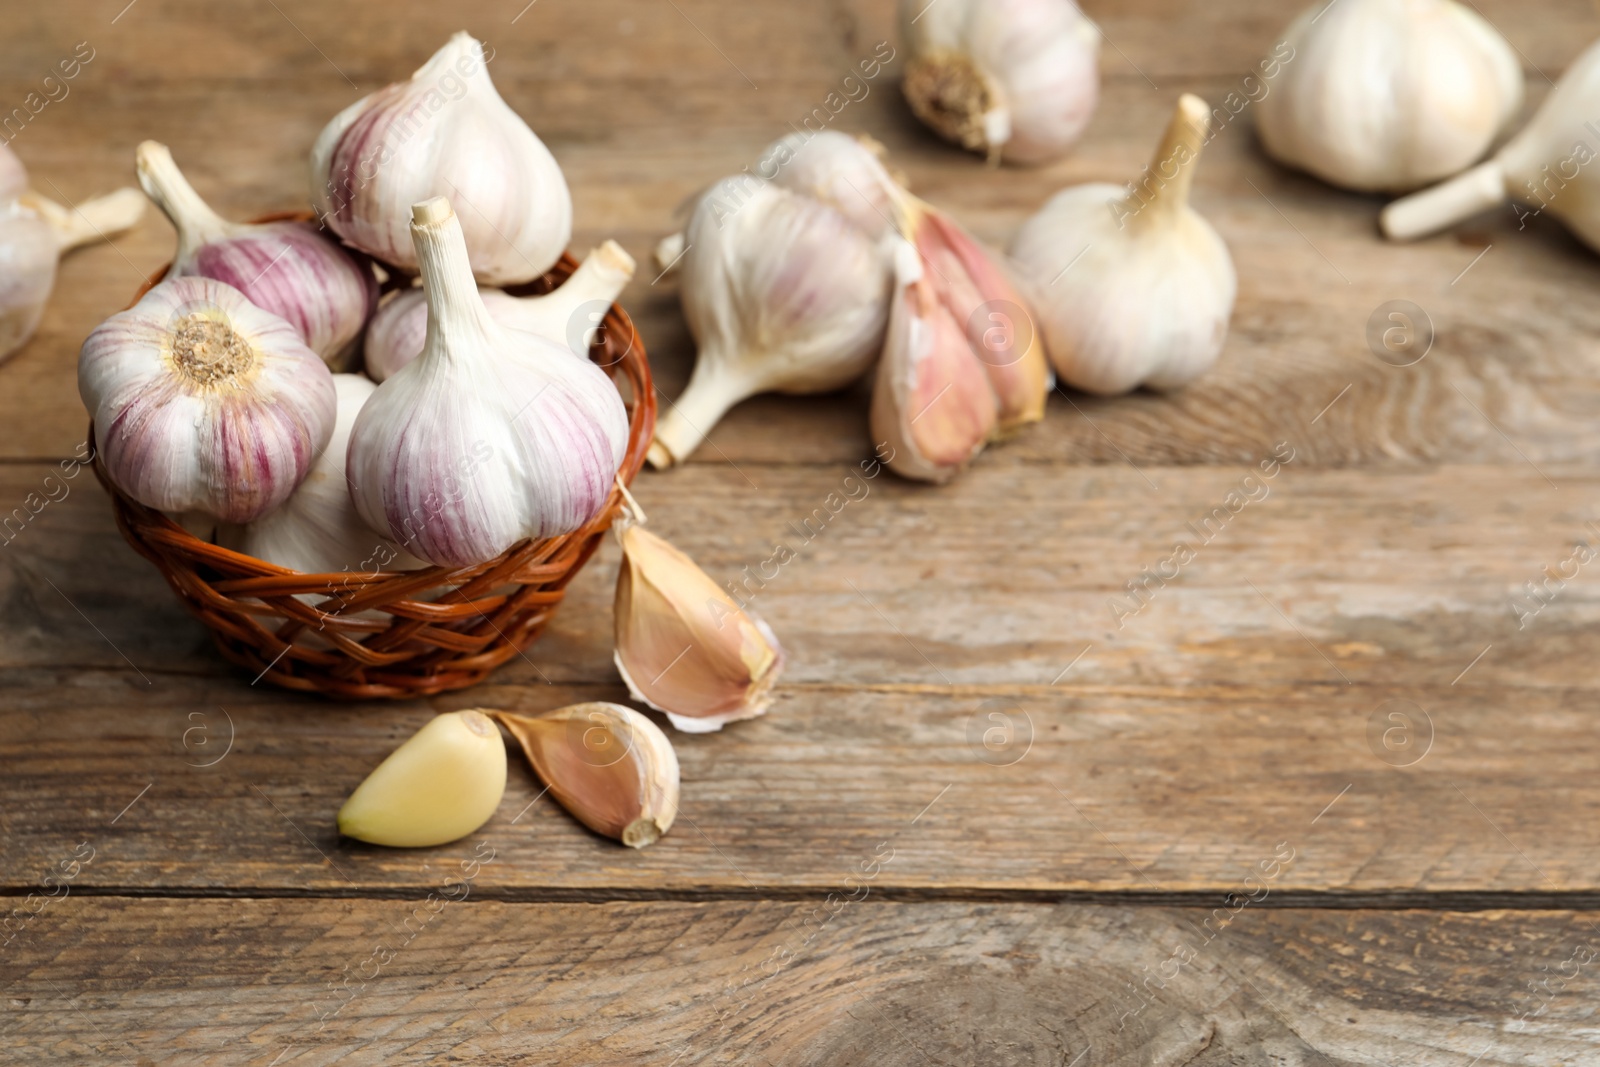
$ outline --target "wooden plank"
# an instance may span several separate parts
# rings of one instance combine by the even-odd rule
[[[19,1062],[327,1064],[400,1062],[885,1064],[969,1063],[1031,1065],[1416,1064],[1425,1067],[1593,1063],[1600,1055],[1594,1022],[1595,912],[1448,913],[1299,911],[1247,905],[1234,915],[1184,909],[881,904],[873,900],[793,903],[510,905],[475,901],[455,870],[441,872],[433,901],[190,901],[69,898],[46,906],[8,952],[0,1039]]]

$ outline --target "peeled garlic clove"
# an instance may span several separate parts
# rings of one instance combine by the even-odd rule
[[[167,277],[200,276],[222,281],[241,291],[251,303],[288,321],[309,347],[337,369],[349,365],[361,332],[377,303],[377,285],[370,268],[305,222],[289,221],[261,224],[238,224],[222,219],[200,197],[175,164],[168,146],[145,140],[135,152],[140,184],[177,230],[177,248]]]
[[[1452,0],[1318,0],[1292,23],[1281,40],[1258,67],[1271,87],[1257,102],[1257,125],[1265,150],[1276,159],[1341,187],[1361,191],[1404,192],[1456,173],[1478,160],[1520,109],[1523,95],[1522,68],[1510,46],[1481,16]]]
[[[500,97],[489,76],[481,42],[460,31],[406,82],[396,83],[367,96],[338,114],[320,134],[311,153],[312,203],[319,217],[346,241],[385,263],[412,270],[420,266],[407,228],[411,205],[435,196],[449,196],[458,209],[474,276],[483,284],[505,286],[537,279],[556,263],[571,237],[571,196],[559,166],[542,141]]]
[[[614,600],[615,662],[633,697],[664,713],[677,729],[693,733],[718,731],[724,724],[764,714],[771,701],[771,690],[783,668],[784,653],[766,622],[738,605],[686,555],[626,515],[614,526],[623,554]]]
[[[286,321],[251,304],[237,289],[209,278],[181,277],[160,282],[133,306],[98,325],[83,344],[79,360],[79,394],[93,418],[99,456],[112,480],[139,503],[168,512],[198,511],[235,524],[253,521],[285,502],[329,442],[336,418],[336,392],[330,371]]]
[[[495,715],[519,743],[555,799],[589,829],[635,849],[653,844],[671,828],[679,803],[679,763],[669,740],[653,722],[639,712],[613,703],[592,701],[533,716],[498,711]]]
[[[427,847],[445,844],[474,832],[492,817],[504,793],[506,778],[506,749],[494,722],[479,709],[438,715],[392,753],[358,786],[337,814],[340,834],[373,844],[391,847]]]
[[[726,411],[748,397],[764,392],[817,393],[842,388],[866,371],[882,346],[889,278],[881,249],[837,210],[815,200],[747,175],[721,180],[699,201],[689,224],[681,267],[681,299],[685,318],[700,347],[689,385],[658,422],[648,458],[656,468],[686,460]]]
[[[1522,228],[1535,216],[1548,210],[1593,249],[1600,251],[1600,178],[1592,163],[1600,153],[1594,117],[1600,113],[1600,45],[1597,41],[1575,59],[1527,125],[1500,148],[1490,160],[1440,184],[1389,204],[1380,215],[1381,230],[1392,240],[1409,240],[1433,233],[1500,204],[1509,196],[1529,208],[1518,213]]]
[[[1031,164],[1059,159],[1085,130],[1097,102],[1099,31],[1070,0],[899,0],[901,36],[909,51],[903,90],[915,114],[941,136],[965,147],[1008,162]]]
[[[1059,377],[1080,390],[1103,395],[1123,394],[1141,385],[1166,391],[1187,384],[1212,366],[1223,347],[1236,289],[1236,278],[1227,247],[1212,227],[1188,203],[1188,191],[1210,119],[1205,102],[1185,93],[1149,167],[1150,178],[1131,191],[1107,184],[1088,184],[1062,190],[1025,223],[1012,244],[1011,255],[1031,276],[1048,355]]]
[[[413,229],[430,321],[422,355],[389,377],[366,403],[355,421],[348,450],[347,481],[358,512],[366,523],[422,559],[440,565],[463,568],[490,560],[524,539],[553,537],[580,529],[603,511],[627,446],[629,417],[616,388],[599,367],[551,340],[501,327],[492,319],[474,283],[462,229],[448,201],[440,197],[413,206]]]
[[[606,313],[633,275],[635,262],[619,244],[609,240],[591,252],[571,277],[550,293],[538,296],[516,297],[495,289],[480,286],[479,294],[491,317],[503,327],[534,334],[567,345],[576,355],[587,359],[590,342]],[[365,347],[366,374],[380,383],[420,354],[426,333],[427,313],[425,297],[421,289],[409,289],[398,294],[380,306],[369,327]]]

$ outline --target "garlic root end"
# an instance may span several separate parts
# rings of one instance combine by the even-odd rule
[[[1423,237],[1448,227],[1473,215],[1501,204],[1506,199],[1506,183],[1500,165],[1492,160],[1470,169],[1442,183],[1392,202],[1382,210],[1379,219],[1380,230],[1390,240],[1405,241]]]

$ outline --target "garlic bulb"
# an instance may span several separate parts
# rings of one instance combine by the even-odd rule
[[[1527,125],[1501,147],[1491,159],[1436,186],[1388,204],[1379,217],[1382,230],[1390,239],[1407,240],[1433,233],[1504,202],[1508,195],[1531,210],[1518,212],[1521,225],[1547,209],[1592,248],[1600,252],[1600,178],[1592,163],[1600,154],[1600,124],[1600,45],[1597,41],[1575,59]]]
[[[0,142],[0,361],[12,354],[33,336],[52,291],[59,258],[67,251],[133,227],[142,215],[144,203],[136,190],[128,189],[85,201],[72,211],[27,190],[27,174],[22,164],[9,147]]]
[[[555,799],[589,829],[635,849],[655,843],[674,823],[679,801],[680,772],[677,757],[666,735],[642,713],[614,703],[592,702],[570,706],[535,716],[498,712],[494,714],[518,742]]]
[[[771,703],[771,690],[783,668],[784,654],[769,626],[761,619],[738,605],[685,554],[644,528],[635,511],[620,518],[614,527],[623,555],[614,598],[615,663],[633,697],[666,714],[674,727],[691,734],[719,730],[725,723],[760,716]]]
[[[499,96],[489,76],[481,42],[460,31],[408,80],[379,90],[340,112],[320,134],[311,153],[312,203],[319,217],[346,241],[386,263],[413,270],[419,265],[407,227],[411,205],[435,196],[447,196],[457,205],[474,275],[481,283],[502,286],[534,280],[556,263],[571,236],[571,196],[559,166],[542,141]]]
[[[630,423],[619,393],[600,368],[560,345],[535,335],[505,330],[490,317],[474,283],[462,229],[448,201],[438,196],[414,206],[412,229],[428,307],[427,337],[422,354],[383,383],[358,414],[348,447],[347,477],[357,511],[370,526],[430,563],[461,568],[490,560],[523,539],[550,537],[580,529],[603,510],[627,445]]]
[[[687,458],[727,410],[758,392],[817,393],[843,388],[870,367],[882,344],[890,279],[880,248],[834,208],[747,175],[719,181],[698,203],[689,224],[682,264],[681,299],[685,317],[700,349],[688,387],[659,422],[647,458],[661,469]]]
[[[1070,0],[899,0],[900,34],[909,51],[903,90],[915,114],[943,138],[997,159],[1029,165],[1059,159],[1084,131],[1097,103],[1099,31]]]
[[[393,752],[366,777],[341,808],[337,818],[339,833],[365,842],[391,847],[427,847],[445,844],[474,832],[492,817],[503,796],[506,780],[506,751],[501,735],[491,719],[478,709],[438,715]]]
[[[337,410],[333,433],[304,480],[282,506],[245,527],[224,527],[219,544],[258,559],[305,573],[396,571],[420,568],[427,565],[369,528],[356,513],[346,480],[345,463],[348,440],[358,413],[377,387],[359,374],[334,374]]]
[[[112,480],[137,502],[168,512],[199,512],[233,523],[251,522],[284,503],[332,437],[336,414],[336,391],[330,371],[287,322],[251,304],[237,289],[210,278],[182,277],[160,282],[131,308],[113,316],[92,331],[79,352],[79,392],[93,419],[99,456]]]
[[[555,290],[540,296],[516,297],[496,289],[480,287],[479,294],[491,317],[504,328],[527,332],[567,345],[575,354],[587,359],[590,341],[601,320],[633,275],[635,265],[631,256],[614,241],[607,241],[591,252],[575,273]],[[381,306],[369,326],[365,346],[365,366],[368,376],[380,383],[420,354],[426,333],[427,311],[423,290],[413,288],[397,294]]]
[[[792,133],[771,144],[761,156],[776,167],[772,183],[812,197],[834,208],[875,240],[895,231],[900,183],[891,176],[877,153],[878,143],[832,130],[811,133]]]
[[[1189,187],[1209,123],[1208,106],[1195,96],[1184,94],[1149,168],[1150,179],[1131,191],[1107,184],[1086,184],[1062,190],[1024,224],[1012,243],[1011,256],[1032,275],[1047,351],[1058,375],[1077,389],[1104,395],[1122,394],[1141,385],[1160,390],[1178,388],[1199,376],[1215,362],[1224,342],[1236,289],[1236,275],[1225,243],[1188,202]]]
[[[239,290],[253,304],[290,322],[307,345],[337,369],[349,366],[361,332],[377,303],[377,285],[370,268],[305,222],[287,221],[255,225],[231,223],[221,218],[200,198],[176,165],[167,146],[146,140],[136,150],[139,184],[177,229],[177,248],[167,277],[194,275],[220,280]]]
[[[1523,95],[1522,69],[1511,47],[1484,18],[1453,0],[1318,0],[1292,23],[1260,70],[1280,70],[1280,82],[1257,101],[1257,125],[1265,150],[1278,160],[1341,187],[1359,191],[1407,191],[1456,173],[1478,160],[1520,109]]]

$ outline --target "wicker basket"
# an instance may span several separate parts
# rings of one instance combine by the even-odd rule
[[[472,686],[531,644],[561,602],[567,585],[592,554],[621,507],[621,493],[614,488],[601,514],[582,529],[554,539],[521,542],[490,562],[463,569],[436,567],[410,572],[302,574],[202,541],[159,512],[134,501],[112,484],[97,459],[95,472],[111,497],[118,527],[133,548],[156,565],[188,610],[210,630],[222,654],[260,682],[347,699],[407,698]],[[619,478],[629,484],[640,469],[653,432],[656,404],[645,349],[628,315],[613,304],[589,355],[616,380],[629,410],[630,435]],[[573,273],[578,262],[567,254],[543,279],[509,291],[521,295],[548,292]],[[165,267],[140,289],[140,297],[165,274]],[[274,214],[261,222],[310,216]],[[314,604],[297,599],[301,595],[322,599]],[[375,609],[391,618],[372,618]]]

